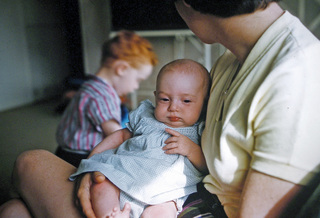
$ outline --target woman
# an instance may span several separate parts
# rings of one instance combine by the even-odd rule
[[[229,217],[276,217],[294,195],[298,192],[319,169],[320,152],[317,148],[320,136],[317,132],[320,128],[320,117],[318,111],[320,100],[317,95],[320,91],[320,75],[317,71],[320,67],[320,43],[299,21],[288,12],[283,11],[275,1],[259,0],[238,1],[224,0],[176,0],[174,5],[191,30],[205,43],[221,43],[229,50],[217,61],[212,70],[212,89],[208,105],[206,125],[202,139],[202,146],[210,174],[203,179],[204,187],[220,201]],[[44,215],[67,211],[69,215],[72,211],[76,217],[77,211],[73,205],[71,196],[73,185],[64,181],[75,170],[65,163],[42,151],[34,151],[21,155],[17,162],[14,180],[22,196],[34,214]],[[78,194],[83,210],[87,215],[93,217],[89,196],[90,185],[94,182],[87,173],[82,179]],[[37,200],[42,193],[53,192],[52,198],[44,198],[45,202]],[[35,178],[47,185],[42,188],[36,187]],[[50,172],[59,169],[59,176],[52,178]],[[66,196],[65,205],[60,200],[65,196],[53,194],[58,191]],[[58,207],[61,210],[50,210]],[[96,177],[102,180],[101,175]]]
[[[320,153],[318,148],[319,136],[316,132],[320,127],[320,121],[317,109],[320,105],[319,99],[315,93],[319,93],[320,78],[319,73],[320,43],[298,20],[287,12],[283,11],[275,1],[233,1],[179,0],[174,2],[178,11],[191,30],[205,43],[222,43],[228,50],[216,63],[211,72],[213,83],[207,111],[206,126],[202,138],[202,146],[210,173],[203,180],[204,185],[207,190],[218,197],[228,217],[274,217],[278,215],[286,204],[319,168]]]

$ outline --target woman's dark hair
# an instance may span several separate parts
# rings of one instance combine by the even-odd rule
[[[190,5],[193,9],[205,14],[210,14],[215,16],[227,18],[232,16],[251,13],[258,9],[266,8],[270,2],[278,2],[281,0],[185,0],[186,3]],[[178,0],[173,0],[174,3]]]

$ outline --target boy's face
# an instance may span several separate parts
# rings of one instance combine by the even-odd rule
[[[197,122],[201,113],[204,101],[204,96],[203,79],[200,75],[195,73],[191,74],[179,73],[179,71],[174,71],[174,69],[169,69],[160,77],[160,81],[158,81],[157,89],[155,92],[156,103],[156,107],[154,113],[157,120],[164,123],[169,126],[174,128],[191,126]]]
[[[144,65],[140,65],[142,66],[137,69],[132,67],[127,67],[126,72],[123,77],[119,80],[117,84],[115,84],[116,89],[119,96],[128,94],[138,89],[141,82],[145,80],[151,75],[153,68],[154,67],[150,64],[146,64]]]

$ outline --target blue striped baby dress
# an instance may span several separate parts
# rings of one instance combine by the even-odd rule
[[[162,148],[165,144],[164,142],[171,136],[165,130],[165,128],[171,128],[187,136],[196,144],[200,144],[200,138],[203,128],[203,122],[194,125],[190,127],[178,128],[172,128],[156,120],[154,116],[154,107],[150,101],[146,100],[141,103],[138,108],[129,114],[129,122],[126,127],[132,132],[133,137],[127,140],[115,150],[108,150],[98,154],[93,155],[91,158],[82,160],[77,172],[70,176],[70,180],[74,180],[80,174],[88,172],[99,171],[104,174],[107,178],[121,190],[132,197],[147,204],[158,204],[188,195],[196,191],[196,184],[202,180],[202,175],[192,164],[187,158],[181,155],[173,154],[165,154]]]

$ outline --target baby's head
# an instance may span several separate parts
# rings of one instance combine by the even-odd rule
[[[191,126],[198,121],[204,106],[207,99],[210,80],[208,71],[200,63],[187,59],[180,59],[169,63],[162,68],[159,73],[157,79],[156,91],[154,92],[156,100],[156,106],[154,114],[157,120],[164,123],[169,126],[174,128]]]

